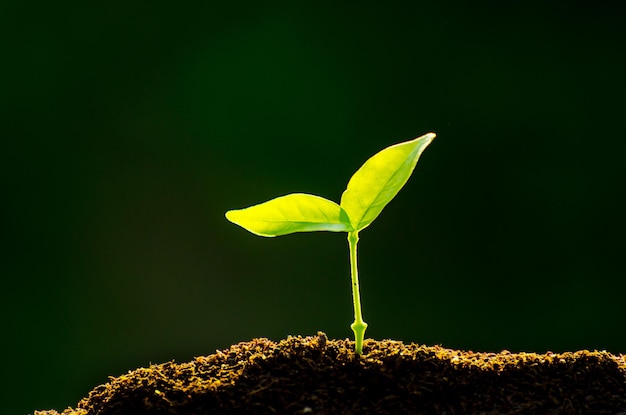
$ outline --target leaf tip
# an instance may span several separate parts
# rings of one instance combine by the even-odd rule
[[[419,140],[427,141],[429,143],[436,138],[436,134],[432,132],[429,132],[415,139],[416,141]]]
[[[233,214],[234,210],[230,210],[225,212],[225,218],[231,222],[233,222]]]
[[[247,229],[242,222],[242,217],[241,213],[242,209],[234,209],[232,210],[228,210],[225,214],[226,219],[230,222],[234,224],[242,227],[245,229]]]

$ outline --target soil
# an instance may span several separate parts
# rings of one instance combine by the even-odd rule
[[[322,333],[308,337],[292,337],[276,342],[261,338],[235,345],[226,350],[185,363],[170,362],[134,370],[95,388],[73,408],[65,409],[61,415],[130,415],[289,414],[472,414],[493,415],[516,414],[595,414],[626,415],[626,355],[616,355],[603,351],[583,351],[560,353],[485,353],[447,349],[439,346],[427,346],[388,340],[366,340],[362,356],[355,355],[352,340],[330,340]],[[35,415],[60,415],[53,411],[35,411]]]

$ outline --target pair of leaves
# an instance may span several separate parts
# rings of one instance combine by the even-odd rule
[[[352,177],[342,195],[340,204],[315,195],[297,193],[279,197],[263,203],[246,208],[226,212],[226,219],[257,235],[271,237],[298,232],[319,231],[348,232],[357,232],[369,226],[406,183],[412,173],[421,154],[434,138],[435,134],[429,133],[415,139],[388,147],[368,159]]]

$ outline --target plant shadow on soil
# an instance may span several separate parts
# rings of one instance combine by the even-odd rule
[[[240,343],[222,351],[184,363],[170,362],[137,369],[94,388],[76,407],[64,410],[61,415],[88,415],[281,414],[528,414],[626,414],[626,355],[616,355],[603,351],[583,351],[560,353],[483,353],[412,344],[389,340],[366,340],[362,356],[354,355],[354,342],[347,340],[330,340],[321,332],[316,336],[292,337],[276,342],[262,338]],[[35,411],[35,415],[60,415],[55,410]]]

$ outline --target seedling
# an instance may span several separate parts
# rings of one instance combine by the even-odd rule
[[[357,260],[357,244],[359,240],[359,232],[369,226],[406,183],[412,173],[421,154],[436,136],[431,132],[413,140],[390,146],[379,152],[366,161],[350,179],[339,204],[319,196],[300,193],[288,194],[251,207],[226,212],[226,219],[259,236],[274,237],[299,232],[322,231],[347,232],[349,245],[354,313],[354,321],[351,326],[355,336],[355,353],[360,356],[367,324],[362,317],[359,288]]]

